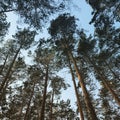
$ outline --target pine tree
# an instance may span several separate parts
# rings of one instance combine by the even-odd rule
[[[3,95],[1,94],[3,94],[5,90],[8,85],[8,83],[10,79],[10,78],[12,75],[12,70],[14,66],[16,60],[19,54],[21,49],[28,49],[34,40],[35,35],[35,31],[30,31],[26,29],[22,30],[24,31],[19,31],[18,34],[17,32],[15,36],[14,36],[16,40],[12,40],[17,43],[14,45],[16,46],[14,46],[16,50],[11,62],[6,73],[6,74],[3,79],[0,87],[1,95],[2,97]]]
[[[57,19],[52,21],[49,31],[51,35],[51,37],[52,35],[57,46],[58,45],[59,45],[58,48],[61,49],[66,52],[66,56],[69,56],[70,60],[71,60],[73,65],[74,65],[74,68],[76,72],[76,74],[80,83],[84,97],[87,108],[88,111],[91,119],[95,119],[97,120],[97,117],[95,111],[91,102],[89,98],[89,94],[84,83],[84,81],[82,75],[83,74],[81,74],[76,61],[71,50],[73,47],[73,39],[74,41],[73,37],[72,37],[75,32],[76,26],[75,22],[75,18],[74,17],[69,15],[70,14],[64,14],[60,16],[59,15]]]

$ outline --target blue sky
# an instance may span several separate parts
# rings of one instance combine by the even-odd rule
[[[73,0],[73,7],[71,7],[71,14],[75,15],[78,19],[79,19],[78,24],[80,28],[83,28],[87,31],[85,32],[93,33],[94,29],[93,30],[93,25],[90,25],[89,23],[92,17],[91,15],[92,9],[89,5],[89,4],[86,3],[85,0]]]
[[[70,12],[71,14],[72,15],[77,16],[75,17],[79,19],[79,21],[77,21],[77,25],[78,23],[79,28],[83,28],[87,31],[85,32],[92,33],[94,32],[93,25],[89,25],[89,23],[92,17],[91,14],[92,9],[91,8],[85,1],[86,0],[71,0],[74,2],[71,2],[69,6],[71,7],[67,10],[66,11],[66,12]],[[20,26],[18,27],[23,27],[23,22],[19,15],[17,15],[11,12],[10,12],[8,13],[7,14],[7,20],[11,23],[11,27],[9,29],[9,35],[8,33],[7,38],[11,38],[11,36],[15,33],[16,29],[16,25]],[[45,33],[41,33],[44,34],[41,36],[47,36],[45,35],[46,31]]]

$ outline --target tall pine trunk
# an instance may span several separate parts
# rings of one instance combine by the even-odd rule
[[[78,108],[80,115],[80,120],[84,120],[84,117],[82,107],[79,96],[77,89],[76,83],[75,80],[74,75],[70,62],[70,60],[68,60],[69,64],[69,67],[72,78],[73,83],[76,96],[77,100]]]
[[[19,115],[18,120],[21,120],[22,118],[23,107],[24,105],[23,104],[23,100],[22,102]]]
[[[48,76],[48,66],[47,64],[46,71],[45,82],[44,86],[44,90],[42,103],[40,115],[40,120],[44,120],[44,114],[45,108],[46,96],[47,90]]]
[[[9,81],[10,71],[11,73],[12,68],[17,57],[20,51],[21,47],[17,50],[17,51],[13,59],[12,63],[11,63],[9,68],[3,81],[0,87],[0,92],[2,93],[3,88],[4,88],[7,81]]]
[[[24,120],[28,120],[28,116],[30,107],[31,101],[33,97],[34,93],[35,82],[34,82],[30,96],[27,106],[27,108],[25,113]]]
[[[53,108],[52,110],[53,106],[54,94],[54,87],[53,90],[51,101],[50,110],[50,115],[49,120],[52,120],[52,116]]]
[[[76,61],[73,56],[71,52],[69,51],[68,50],[68,54],[74,65],[75,70],[79,81],[80,82],[80,86],[81,86],[84,97],[85,102],[87,109],[89,115],[91,120],[98,120],[97,115],[96,117],[96,113],[92,104],[90,100],[90,98],[89,94],[87,90],[84,82],[81,74],[78,68]]]
[[[4,95],[5,97],[7,86],[8,88],[9,80],[7,80],[5,84],[3,89],[2,90],[0,97],[0,101],[2,101],[3,97]],[[9,77],[10,80],[13,72],[14,71],[11,71]]]
[[[86,56],[89,61],[93,66],[95,70],[99,76],[105,88],[110,92],[114,99],[116,101],[119,106],[120,106],[120,99],[117,95],[112,89],[109,84],[106,80],[106,79],[103,73],[102,74],[98,68],[94,63],[89,57],[90,56]]]

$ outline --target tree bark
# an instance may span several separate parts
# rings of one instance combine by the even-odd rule
[[[24,120],[28,120],[28,116],[30,107],[31,101],[33,97],[34,93],[35,82],[34,82],[30,96],[29,103],[28,101],[27,107],[24,118]]]
[[[20,52],[21,46],[17,51],[13,59],[12,63],[11,63],[6,75],[0,87],[0,91],[2,94],[2,90],[4,87],[6,82],[9,80],[9,76],[15,61],[17,57],[19,52]]]
[[[44,120],[44,116],[45,106],[46,96],[47,90],[48,76],[48,66],[47,64],[46,71],[45,82],[44,86],[44,90],[42,103],[40,115],[40,120]]]
[[[22,102],[22,106],[21,104],[20,112],[18,118],[18,120],[21,120],[22,118],[23,105],[23,100]]]
[[[54,89],[53,87],[52,99],[51,100],[50,111],[50,115],[49,120],[52,120],[52,113],[53,111],[52,110],[54,97]]]
[[[68,54],[72,61],[74,65],[74,67],[76,71],[77,76],[81,86],[84,97],[85,102],[86,104],[87,110],[89,114],[91,120],[98,120],[98,119],[95,112],[94,108],[90,100],[90,97],[88,92],[86,88],[81,74],[78,68],[76,61],[73,56],[71,52],[69,51],[68,50]]]
[[[9,80],[6,81],[4,86],[0,95],[0,101],[2,101],[3,97],[4,95],[5,97],[7,86],[8,88],[9,81],[11,78],[13,73],[12,69],[9,75]]]
[[[108,82],[107,82],[105,77],[103,73],[100,72],[98,68],[92,61],[88,56],[86,56],[89,61],[93,66],[95,70],[98,74],[100,78],[103,83],[104,87],[110,92],[114,99],[118,104],[120,107],[120,99],[117,95],[111,88]]]
[[[73,83],[76,96],[77,100],[78,107],[80,115],[80,120],[84,120],[84,117],[81,103],[79,98],[79,94],[78,93],[76,84],[73,71],[70,63],[70,60],[68,60],[69,64],[69,67],[72,78]]]

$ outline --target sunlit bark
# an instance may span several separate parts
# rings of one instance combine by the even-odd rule
[[[77,100],[78,107],[80,115],[80,120],[84,120],[84,117],[82,107],[79,96],[77,89],[76,83],[75,80],[73,71],[69,60],[68,59],[69,64],[69,68],[71,73],[73,83],[76,96]]]
[[[89,114],[91,120],[98,120],[98,119],[96,115],[96,113],[92,104],[90,100],[90,97],[88,92],[85,86],[85,84],[83,80],[82,76],[78,68],[76,61],[73,56],[71,52],[69,51],[68,50],[68,55],[69,55],[74,65],[74,67],[76,71],[77,76],[80,83],[80,87],[81,86],[84,97],[84,99],[86,104],[87,110]]]

